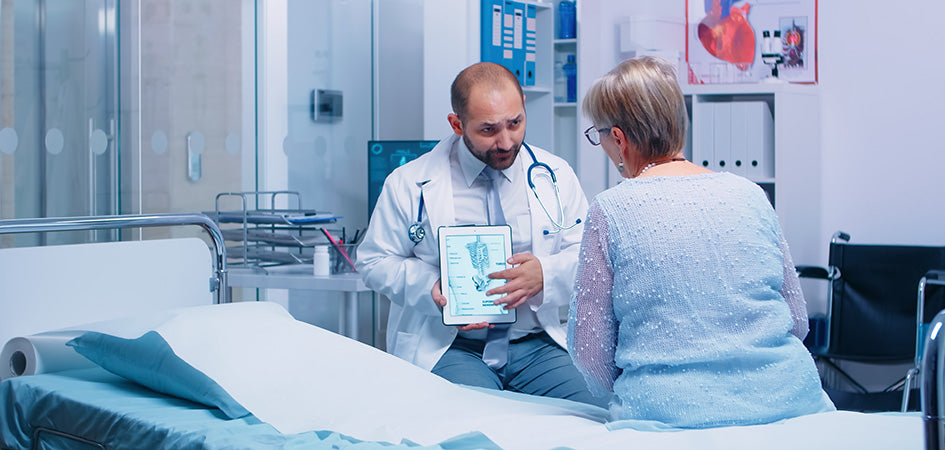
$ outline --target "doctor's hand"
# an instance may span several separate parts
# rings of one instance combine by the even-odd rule
[[[441,309],[446,306],[447,300],[442,294],[441,287],[441,280],[437,280],[431,290],[431,295],[434,301]],[[456,327],[461,331],[468,331],[485,328],[492,328],[495,326],[485,322],[461,326]]]
[[[486,295],[505,294],[505,296],[495,301],[495,304],[505,304],[504,309],[509,310],[517,307],[543,290],[543,276],[542,267],[539,259],[530,253],[520,253],[513,256],[506,261],[516,267],[488,274],[491,279],[504,279],[508,281],[504,285],[487,291]]]

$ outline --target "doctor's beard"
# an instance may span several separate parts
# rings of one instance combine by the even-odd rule
[[[475,147],[465,134],[462,137],[464,143],[473,155],[488,166],[496,170],[504,170],[509,168],[515,161],[522,146],[521,142],[515,145],[510,149],[492,149],[483,151]]]

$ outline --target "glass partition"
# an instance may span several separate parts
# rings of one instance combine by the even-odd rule
[[[372,11],[376,2],[369,0],[288,0],[286,6],[286,133],[281,151],[285,152],[287,188],[300,193],[303,207],[328,211],[343,217],[332,228],[345,229],[348,238],[367,226],[367,142],[372,139],[373,32]],[[330,330],[337,330],[342,295],[338,293],[314,293],[310,291],[293,291],[288,295],[292,316]],[[374,314],[367,301],[359,314],[362,323],[373,323]],[[361,327],[362,342],[374,342],[373,327]],[[279,300],[279,294],[270,291],[268,299]],[[363,294],[365,300],[371,295]]]
[[[129,82],[122,85],[124,133],[123,140],[127,157],[122,160],[122,213],[196,212],[213,210],[216,193],[255,189],[255,37],[254,2],[247,0],[190,0],[186,1],[143,0],[129,3],[121,15],[122,30],[128,30],[122,41],[132,45],[122,48],[121,76]],[[143,231],[149,235],[168,232],[159,228]],[[186,229],[173,231],[187,233]]]
[[[118,137],[118,112],[119,106],[116,14],[118,6],[116,0],[4,0],[0,5],[0,131],[0,218],[22,218],[114,214],[118,212],[119,194],[117,187],[119,158]],[[106,238],[110,231],[24,236],[16,238],[32,245]],[[9,244],[13,237],[6,236],[0,245]]]
[[[213,209],[213,197],[220,192],[255,189],[256,167],[255,96],[255,2],[251,0],[1,0],[0,5],[0,218],[22,218],[204,211]],[[115,231],[0,237],[0,246],[53,244],[117,239]],[[168,233],[161,229],[149,229],[145,233]]]

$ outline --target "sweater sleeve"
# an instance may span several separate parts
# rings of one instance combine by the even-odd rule
[[[801,289],[799,279],[787,243],[781,234],[779,243],[782,254],[783,262],[783,281],[781,293],[790,309],[794,324],[791,333],[803,340],[807,335],[809,330],[808,315],[806,305],[806,300]]]
[[[617,340],[617,321],[614,315],[612,298],[613,280],[613,271],[608,254],[608,229],[606,220],[599,206],[595,201],[590,207],[582,241],[574,292],[571,300],[569,314],[568,349],[576,366],[584,377],[592,393],[599,396],[613,391],[613,383],[620,372],[615,363],[615,352]]]

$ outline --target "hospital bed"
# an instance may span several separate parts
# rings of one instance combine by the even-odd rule
[[[219,249],[208,252],[206,242],[190,239],[207,255],[179,249],[175,240],[162,240],[156,245],[129,242],[0,250],[0,273],[15,272],[14,276],[0,279],[0,333],[5,337],[30,335],[49,330],[81,331],[98,329],[102,334],[80,334],[135,346],[154,335],[191,369],[187,376],[206,376],[199,382],[223,388],[212,396],[188,391],[184,397],[157,392],[153,380],[130,381],[143,374],[161,377],[166,369],[146,365],[153,361],[148,352],[126,351],[144,362],[119,367],[97,353],[99,363],[69,369],[7,378],[0,382],[0,447],[6,449],[45,448],[417,448],[564,448],[837,449],[918,449],[923,447],[923,421],[918,414],[867,414],[842,411],[806,416],[763,425],[693,430],[645,431],[630,429],[607,429],[605,409],[573,402],[457,386],[369,346],[294,320],[280,306],[263,302],[227,303],[225,260]],[[215,225],[199,216],[163,216],[0,221],[0,232],[111,227],[196,224],[207,229],[214,243]],[[80,262],[102,260],[111,263],[90,271],[76,269]],[[187,292],[164,291],[170,286],[184,286]],[[137,266],[147,261],[161,261],[152,267]],[[77,271],[81,280],[84,284],[69,278]],[[21,280],[26,288],[7,285]],[[206,268],[193,270],[194,261]],[[152,330],[137,339],[140,330]],[[55,313],[64,308],[66,318]],[[121,347],[128,350],[152,347]]]

